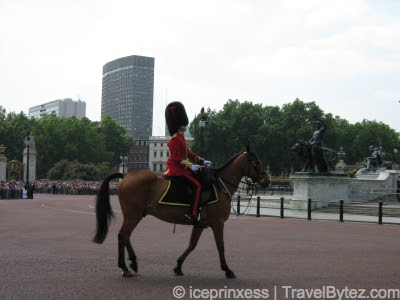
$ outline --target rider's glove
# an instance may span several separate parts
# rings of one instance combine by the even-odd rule
[[[191,169],[193,172],[197,172],[200,168],[200,166],[198,165],[193,164],[191,167]]]
[[[205,167],[210,168],[212,165],[211,161],[206,160],[205,159],[203,163]]]

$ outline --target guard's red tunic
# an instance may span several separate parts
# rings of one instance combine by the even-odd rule
[[[196,154],[191,151],[187,146],[184,136],[180,134],[174,134],[168,143],[168,146],[170,150],[170,154],[167,163],[167,170],[165,174],[169,176],[179,176],[190,175],[190,172],[186,169],[186,165],[182,164],[182,160],[187,160],[188,158],[194,162],[196,158]]]

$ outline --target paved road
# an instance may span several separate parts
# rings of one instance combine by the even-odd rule
[[[172,271],[176,260],[186,246],[190,233],[190,227],[178,226],[174,235],[172,225],[164,223],[152,217],[146,217],[134,232],[132,239],[138,257],[139,274],[132,278],[123,278],[117,266],[117,235],[122,219],[117,199],[113,196],[112,204],[117,216],[103,245],[91,243],[95,227],[94,198],[89,196],[35,195],[35,200],[0,200],[0,299],[174,299],[173,290],[175,286],[182,286],[186,293],[182,299],[211,299],[207,289],[219,289],[218,299],[224,299],[230,288],[231,298],[245,299],[244,289],[249,289],[253,295],[271,299],[298,299],[306,289],[323,289],[327,286],[343,289],[389,289],[400,289],[400,226],[289,219],[282,219],[271,217],[232,217],[226,224],[225,246],[228,264],[239,278],[232,280],[226,279],[219,267],[219,261],[211,230],[205,230],[197,248],[183,265],[184,277],[175,276]],[[300,290],[296,291],[283,286],[291,286]]]

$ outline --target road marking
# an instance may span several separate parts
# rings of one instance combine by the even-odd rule
[[[89,212],[78,211],[72,210],[62,209],[46,206],[48,205],[41,204],[42,207],[47,208],[48,208],[61,211],[74,213],[83,214],[95,215],[95,213]]]
[[[122,213],[122,211],[113,209],[114,212]],[[94,209],[95,209],[95,207],[90,205],[88,205],[89,208]]]

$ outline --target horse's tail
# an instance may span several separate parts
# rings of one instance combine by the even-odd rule
[[[93,242],[101,244],[105,239],[107,235],[109,226],[111,219],[114,215],[110,204],[109,185],[110,181],[116,178],[123,178],[125,174],[119,173],[115,173],[105,178],[103,182],[97,195],[96,202],[96,218],[97,222],[96,231],[95,237],[93,238]]]

